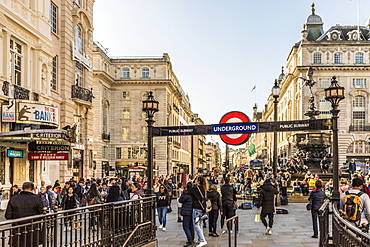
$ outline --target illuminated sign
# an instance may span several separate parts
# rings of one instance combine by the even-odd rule
[[[7,152],[7,156],[13,158],[23,158],[23,151],[21,150],[12,150],[8,149]]]
[[[28,160],[68,160],[68,153],[29,153],[28,156]]]

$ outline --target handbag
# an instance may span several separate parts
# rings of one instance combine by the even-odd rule
[[[309,211],[312,210],[312,200],[310,200],[306,205],[306,209]]]
[[[167,209],[167,213],[171,213],[173,211],[171,206]]]
[[[198,200],[201,206],[206,213],[210,212],[212,209],[212,204],[209,198],[206,197],[206,193],[205,191],[205,195],[202,200],[204,202],[204,206],[203,203],[200,202],[198,198]],[[197,187],[198,189],[201,196],[202,196],[201,192],[198,186]]]
[[[256,214],[255,216],[255,220],[253,221],[257,222],[260,222],[260,214]]]

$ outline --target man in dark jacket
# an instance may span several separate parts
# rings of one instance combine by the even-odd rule
[[[34,184],[30,182],[24,182],[22,188],[22,190],[19,195],[14,195],[10,200],[7,207],[5,214],[5,218],[9,220],[14,219],[41,214],[43,213],[43,208],[44,206],[41,198],[33,194],[34,188]],[[11,239],[10,244],[11,246],[38,246],[38,241],[37,236],[41,233],[37,231],[30,231],[41,227],[34,226],[28,226],[26,230],[25,227],[15,228],[13,234],[15,237]],[[18,223],[14,223],[13,226],[21,225],[32,222],[30,221],[23,221]],[[23,234],[18,236],[18,232]],[[21,243],[18,245],[18,240]],[[26,236],[23,235],[25,232]],[[31,242],[32,238],[34,240]]]
[[[183,192],[183,193],[179,199],[179,202],[183,204],[182,205],[180,213],[183,217],[182,226],[187,238],[187,241],[184,247],[190,246],[193,244],[194,238],[194,227],[192,219],[193,207],[193,196],[188,193],[188,190],[193,186],[191,182],[187,182],[186,188]]]
[[[224,225],[225,218],[228,219],[236,215],[236,210],[238,206],[236,195],[237,193],[235,189],[231,184],[230,186],[230,177],[225,177],[224,181],[225,183],[221,188],[222,201],[223,209],[223,213],[221,217],[221,227],[225,226]],[[231,230],[229,229],[229,225],[228,224],[228,229]]]
[[[265,180],[260,192],[259,197],[256,204],[258,211],[262,206],[262,210],[260,215],[261,219],[262,222],[266,229],[265,234],[268,235],[272,235],[273,218],[275,210],[275,197],[278,193],[278,191],[275,186],[274,187],[270,180],[269,178]],[[269,219],[269,221],[267,224],[266,217],[267,215]]]
[[[322,181],[318,180],[317,180],[315,184],[316,189],[310,193],[310,195],[308,199],[310,201],[312,201],[312,207],[311,211],[313,226],[314,235],[310,237],[314,238],[318,238],[318,215],[318,211],[324,202],[325,198],[326,200],[326,195],[324,191],[322,189]]]

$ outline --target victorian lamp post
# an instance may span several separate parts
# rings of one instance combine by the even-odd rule
[[[276,123],[278,119],[277,110],[278,103],[278,99],[280,92],[280,88],[278,84],[278,80],[275,80],[275,83],[272,89],[272,94],[274,99],[273,104],[274,102],[274,122]],[[273,173],[275,177],[277,174],[277,152],[277,133],[278,132],[274,131],[273,136],[274,141],[273,146],[273,153],[274,151],[273,160]]]
[[[339,86],[337,79],[336,81],[336,76],[332,76],[331,85],[325,89],[325,99],[331,103],[332,109],[331,111],[332,115],[332,123],[333,143],[332,147],[333,157],[333,186],[332,201],[339,201],[340,197],[339,189],[338,156],[338,116],[339,112],[338,107],[341,100],[345,98],[344,93],[344,87]]]
[[[159,102],[155,100],[152,91],[150,91],[148,95],[148,99],[143,101],[142,100],[143,106],[142,110],[147,113],[147,118],[146,123],[147,121],[148,135],[148,151],[147,155],[148,171],[148,186],[147,191],[148,189],[148,195],[152,195],[154,194],[153,187],[153,139],[152,132],[153,124],[155,121],[153,119],[154,115],[158,110],[158,106]]]

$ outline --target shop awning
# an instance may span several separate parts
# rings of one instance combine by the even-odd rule
[[[65,135],[65,131],[61,130],[53,129],[38,129],[36,130],[24,130],[5,132],[0,133],[0,142],[9,142],[28,143],[34,141],[55,141],[57,142],[66,141]]]

